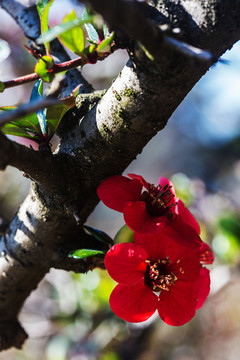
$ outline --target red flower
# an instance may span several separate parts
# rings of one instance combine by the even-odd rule
[[[167,229],[160,233],[144,235],[140,234],[135,234],[135,244],[131,243],[125,243],[114,245],[108,252],[105,257],[105,265],[111,277],[119,283],[113,291],[110,297],[110,306],[112,310],[116,315],[125,320],[131,322],[141,322],[147,320],[157,309],[161,319],[170,325],[179,326],[184,324],[192,319],[195,314],[195,311],[201,307],[209,294],[210,286],[209,270],[202,267],[201,263],[203,258],[204,264],[210,264],[213,260],[213,255],[209,246],[204,243],[200,249],[184,248],[171,239],[168,234]]]
[[[103,181],[99,186],[97,190],[98,195],[105,205],[115,210],[123,213],[126,224],[134,231],[140,233],[156,233],[163,230],[169,224],[173,230],[173,238],[185,246],[200,247],[202,242],[199,236],[200,229],[198,224],[193,216],[180,199],[177,199],[175,193],[172,183],[167,178],[160,178],[158,186],[155,186],[147,182],[140,176],[133,174],[128,174],[129,178],[122,176],[113,176]]]

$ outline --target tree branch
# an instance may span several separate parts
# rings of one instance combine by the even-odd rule
[[[36,151],[23,145],[14,142],[10,140],[4,135],[0,131],[0,151],[1,155],[0,162],[0,170],[3,170],[9,165],[13,166],[22,171],[29,177],[44,188],[49,191],[63,191],[64,185],[61,181],[56,181],[61,178],[62,171],[63,167],[62,164],[57,161],[56,160],[50,151]]]
[[[35,5],[28,7],[25,6],[21,3],[15,0],[0,0],[0,5],[18,24],[23,31],[26,37],[31,40],[35,41],[40,35],[40,27],[39,16]],[[39,46],[37,50],[40,50]]]
[[[145,3],[141,3],[135,0],[126,1],[122,0],[106,0],[100,3],[98,0],[87,0],[92,6],[96,12],[100,13],[110,26],[111,28],[121,30],[126,35],[138,41],[148,50],[155,60],[160,61],[165,61],[167,60],[165,52],[179,52],[197,59],[198,60],[211,63],[215,62],[217,59],[213,54],[208,51],[194,47],[178,39],[174,38],[174,32],[167,25],[165,29],[172,34],[170,37],[161,25],[162,24],[166,24],[166,19],[164,16],[160,17],[154,9]],[[154,15],[161,19],[161,24],[157,23],[151,19]]]
[[[67,254],[71,249],[81,248],[81,246],[96,248],[96,240],[95,242],[83,233],[81,227],[77,225],[74,218],[65,214],[58,208],[50,209],[43,204],[39,199],[39,194],[36,194],[37,188],[33,187],[11,224],[5,235],[1,237],[0,242],[0,325],[0,348],[3,350],[13,346],[20,348],[27,336],[17,321],[17,315],[24,301],[31,291],[36,288],[39,282],[52,266],[59,267],[60,263],[64,269],[80,272],[86,272],[98,266],[102,266],[98,258],[93,258],[79,261],[67,259]]]

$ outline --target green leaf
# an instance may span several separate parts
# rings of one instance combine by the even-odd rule
[[[41,12],[40,18],[41,24],[41,32],[42,34],[47,31],[48,31],[49,28],[48,23],[48,17],[50,8],[52,5],[54,1],[55,0],[45,1],[46,0],[42,1]],[[39,8],[40,10],[40,5]]]
[[[69,110],[69,107],[64,104],[58,104],[47,108],[46,113],[46,119],[49,133],[48,134],[50,138],[51,138],[54,133],[55,133],[60,122],[65,113]]]
[[[86,23],[85,22],[85,27],[87,31],[89,37],[91,41],[95,43],[99,43],[100,40],[99,37],[98,33],[92,24]],[[82,14],[82,19],[85,20],[90,16],[88,13],[87,9],[85,8]]]
[[[5,87],[4,83],[0,81],[0,92],[3,92],[5,88]]]
[[[98,229],[93,228],[86,225],[84,225],[83,228],[85,229],[94,237],[99,241],[104,243],[113,244],[113,241],[111,237],[110,237],[104,232]]]
[[[22,118],[17,119],[14,121],[9,122],[2,126],[1,131],[5,134],[11,135],[18,136],[34,140],[36,141],[39,137],[39,134],[41,134],[41,130],[38,121],[37,115],[34,113],[26,116]],[[0,111],[9,111],[14,110],[18,107],[14,106],[5,106],[7,107],[2,107],[1,106]]]
[[[48,71],[51,70],[53,68],[54,64],[52,57],[47,55],[43,55],[38,61],[36,65],[34,70],[41,78],[47,82],[51,82],[54,76],[54,75]]]
[[[66,97],[62,99],[62,103],[69,109],[76,105],[76,98],[79,93],[79,88],[80,90],[81,85],[78,85],[77,87],[73,89],[69,96]]]
[[[111,44],[113,40],[114,36],[114,32],[112,32],[110,36],[111,37],[109,37],[105,39],[97,46],[96,51],[99,53],[104,53],[109,52],[111,48]]]
[[[94,256],[103,258],[105,256],[106,252],[98,250],[86,249],[78,249],[80,250],[76,250],[69,253],[68,256],[70,258],[81,259]]]
[[[97,44],[98,44],[100,40],[98,34],[96,30],[92,24],[86,23],[85,26],[86,29],[90,40],[91,40],[92,43]]]
[[[103,24],[103,29],[104,37],[106,38],[110,36],[110,34],[107,26],[105,25],[107,24]]]
[[[79,26],[71,29],[59,35],[59,37],[63,44],[69,48],[70,50],[76,54],[80,55],[82,51],[83,51],[85,46],[84,37],[84,33],[81,27]],[[65,16],[62,23],[67,23],[70,21],[77,19],[77,16],[75,11],[73,10],[72,12]]]
[[[35,134],[39,134],[42,132],[41,131],[36,113],[31,113],[33,114],[29,114],[21,118],[19,118],[6,124],[2,127],[2,129],[9,124],[15,125]],[[5,107],[0,107],[0,111],[11,111],[16,109],[18,107],[14,106],[7,106]]]
[[[40,19],[42,15],[42,14],[44,10],[48,4],[49,0],[37,0],[36,6]]]
[[[51,41],[63,33],[72,29],[76,27],[78,27],[90,22],[93,21],[94,16],[89,16],[89,17],[83,20],[84,19],[78,18],[73,20],[66,23],[62,23],[58,25],[55,26],[45,33],[40,36],[36,41],[37,44],[42,44]]]
[[[0,62],[4,61],[9,55],[11,51],[10,48],[10,47],[7,41],[0,39]]]
[[[41,32],[42,36],[46,33],[48,32],[49,28],[48,24],[48,20],[49,10],[54,0],[50,0],[46,5],[46,0],[43,0],[41,6],[39,5],[38,13],[40,11],[41,13],[40,18],[41,28]],[[51,53],[50,52],[50,46],[49,41],[45,41],[45,46],[47,54]]]
[[[40,138],[36,135],[31,135],[31,130],[29,129],[25,129],[18,126],[17,124],[7,123],[1,129],[1,131],[5,134],[9,135],[18,136],[36,141]]]
[[[42,99],[43,89],[43,81],[40,79],[36,81],[33,88],[30,100],[30,102]],[[40,127],[42,134],[45,135],[47,134],[47,130],[46,113],[46,109],[41,109],[36,112],[37,117]]]
[[[94,52],[95,52],[96,48],[96,44],[92,45],[91,45],[86,48],[85,47],[86,54],[90,54]]]
[[[126,243],[133,242],[134,240],[134,232],[126,225],[124,225],[117,233],[114,239],[114,242],[117,243]]]
[[[33,87],[32,94],[31,92],[30,102],[37,100],[40,100],[42,98],[43,94],[43,81],[40,79],[38,79],[35,83]]]

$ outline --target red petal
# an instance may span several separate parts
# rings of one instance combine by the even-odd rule
[[[127,174],[130,178],[135,179],[141,182],[142,186],[143,186],[148,190],[150,189],[150,185],[152,185],[146,181],[145,180],[142,176],[134,174],[129,174],[131,173]]]
[[[205,301],[210,291],[210,281],[209,270],[204,268],[201,268],[200,272],[200,276],[197,282],[198,294],[198,299],[196,309],[197,309],[201,308]]]
[[[201,268],[198,253],[198,251],[192,248],[188,248],[181,246],[173,240],[173,231],[170,227],[166,227],[163,231],[157,234],[150,234],[142,235],[144,234],[135,233],[134,238],[135,243],[144,249],[148,253],[149,257],[152,261],[155,261],[167,258],[170,260],[168,267],[170,272],[174,272],[178,279],[185,279],[194,281],[199,278],[200,268]]]
[[[152,261],[157,261],[158,259],[162,259],[166,258],[171,252],[172,255],[175,254],[177,247],[175,246],[176,244],[173,239],[169,238],[166,234],[167,232],[167,228],[163,231],[159,233],[153,234],[145,234],[135,233],[134,236],[134,242],[141,247],[148,253],[149,257]]]
[[[181,221],[181,220],[178,216],[173,220],[167,221],[166,217],[153,217],[148,214],[145,209],[145,203],[141,204],[142,210],[140,207],[139,202],[128,204],[128,205],[124,210],[124,217],[125,221],[129,227],[137,233],[142,234],[155,234],[160,236],[159,241],[164,242],[165,237],[169,238],[175,242],[174,247],[178,244],[184,247],[196,250],[200,248],[202,244],[202,241],[198,234],[189,226]],[[139,208],[136,210],[137,206]]]
[[[205,243],[204,242],[199,250],[200,263],[201,262],[203,264],[212,264],[214,261],[214,256],[212,250],[208,244]]]
[[[183,221],[193,228],[199,235],[200,233],[200,229],[199,225],[196,220],[192,214],[180,199],[177,198],[176,195],[174,187],[172,183],[169,179],[163,177],[159,179],[159,184],[164,187],[166,185],[171,186],[172,193],[174,194],[175,198],[173,198],[172,203],[177,202],[177,205],[173,208],[175,213],[181,216]]]
[[[138,283],[138,284],[130,286],[122,285],[120,284],[116,286],[111,294],[109,301],[112,311],[119,317],[126,321],[131,322],[141,322],[147,320],[155,312],[157,308],[158,298],[149,288],[145,286],[143,282]]]
[[[147,253],[144,249],[137,245],[130,243],[121,243],[113,246],[107,253],[105,257],[105,265],[107,270],[109,274],[114,280],[118,282],[126,285],[130,284],[134,284],[138,282],[144,278],[146,267],[145,261],[148,257]]]
[[[170,325],[176,326],[180,326],[186,323],[192,319],[195,314],[196,306],[197,292],[195,284],[190,282],[176,281],[175,285],[170,286],[169,291],[161,291],[160,296],[160,300],[158,306],[158,311],[160,316],[163,321]]]
[[[173,194],[176,196],[175,190],[173,184],[168,178],[164,177],[160,177],[158,183],[160,185],[163,187],[167,185],[171,187],[172,189]]]
[[[176,214],[179,214],[183,221],[194,229],[197,233],[198,234],[200,234],[200,227],[195,218],[185,205],[183,203],[179,198],[177,201],[178,205],[175,207],[176,211]]]
[[[200,273],[201,267],[198,256],[197,255],[197,251],[192,251],[192,249],[182,247],[178,249],[178,254],[175,251],[175,256],[178,255],[178,260],[172,260],[173,256],[169,254],[169,258],[173,262],[169,264],[169,272],[173,272],[177,277],[178,279],[188,281],[197,281],[198,278]]]
[[[129,202],[124,209],[124,219],[126,223],[133,231],[141,233],[155,233],[160,231],[166,227],[168,220],[165,216],[155,217],[147,213],[146,208],[146,202],[142,201]]]
[[[202,241],[199,235],[194,229],[194,228],[185,223],[181,217],[177,215],[174,219],[169,222],[169,225],[175,232],[176,233],[174,237],[175,241],[182,245],[183,246],[198,249],[202,246]]]
[[[172,182],[168,179],[164,177],[161,177],[158,182],[158,184],[162,186],[163,187],[167,185],[170,187],[171,187],[171,191],[174,196],[174,197],[169,203],[169,205],[176,203],[178,200],[176,196],[175,190]],[[175,207],[173,209],[174,211],[172,212],[175,212]]]
[[[120,175],[116,175],[106,179],[98,186],[97,193],[99,197],[103,202],[107,206],[112,209],[121,212],[123,212],[125,206],[128,201],[133,201],[140,200],[141,197],[142,185],[139,180],[132,180]]]

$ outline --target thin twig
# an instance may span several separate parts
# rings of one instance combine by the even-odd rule
[[[86,61],[79,57],[79,58],[67,61],[64,62],[59,64],[55,64],[51,72],[51,74],[55,74],[81,66],[86,63]],[[16,78],[16,79],[3,82],[4,86],[4,90],[5,89],[21,85],[38,79],[41,77],[36,73],[32,73],[27,75]]]
[[[88,63],[90,63],[87,58],[78,57],[78,58],[66,61],[58,64],[54,64],[53,68],[49,71],[52,74],[57,74],[61,72],[70,70],[84,65]],[[3,82],[4,86],[4,90],[8,88],[10,88],[31,82],[40,78],[40,76],[36,73],[32,73],[27,75],[19,77],[15,79]],[[108,56],[112,53],[117,49],[116,46],[112,46],[111,51],[111,52],[103,54],[102,55],[100,59],[102,60]]]
[[[32,74],[25,75],[12,80],[6,81],[1,83],[5,84],[4,85],[4,90],[8,88],[10,88],[28,83],[33,81],[39,79],[39,75],[36,73],[30,73]]]
[[[7,123],[16,119],[16,118],[20,118],[29,114],[36,112],[41,109],[49,107],[55,105],[59,104],[62,100],[51,97],[48,97],[41,100],[29,102],[19,106],[17,109],[8,112],[4,112],[4,113],[0,115],[0,127],[1,127]]]

